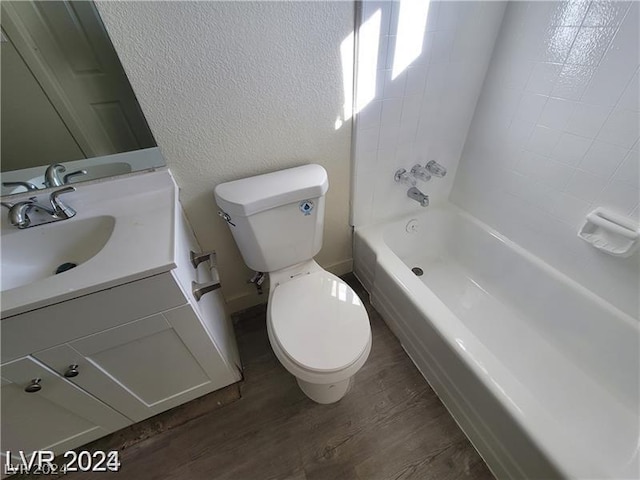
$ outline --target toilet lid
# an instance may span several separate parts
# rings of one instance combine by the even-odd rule
[[[370,324],[365,308],[356,293],[344,282],[337,277],[327,272],[315,272],[281,284],[276,287],[269,305],[273,332],[283,350],[294,362],[307,369],[327,372],[343,369],[355,362],[363,352],[370,341]]]

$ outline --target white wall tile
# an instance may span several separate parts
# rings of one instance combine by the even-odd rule
[[[569,100],[580,100],[587,88],[596,68],[592,66],[580,65],[569,65],[565,64],[562,69],[555,85],[551,93],[552,96],[562,98]]]
[[[627,156],[614,175],[613,180],[628,184],[636,188],[640,188],[640,152],[637,150],[630,150]]]
[[[638,14],[639,2],[633,2],[612,42],[591,81],[590,85],[585,93],[583,100],[590,103],[605,105],[615,105],[624,89],[635,72],[640,61],[638,41],[639,35]]]
[[[631,2],[625,1],[595,1],[590,4],[588,12],[584,20],[583,26],[618,26],[621,22],[630,6]]]
[[[600,194],[609,180],[605,177],[600,176],[581,170],[576,170],[573,176],[568,183],[564,191],[568,194],[589,203],[593,202]]]
[[[404,96],[405,92],[406,81],[407,75],[406,71],[401,73],[396,77],[392,79],[392,70],[386,70],[384,76],[384,86],[383,95],[384,99],[393,98],[401,98]]]
[[[405,95],[411,95],[422,94],[424,90],[427,79],[428,70],[428,66],[419,65],[421,66],[411,66],[408,68],[407,79],[405,90]]]
[[[549,2],[544,8],[552,8],[552,13],[550,23],[557,26],[578,26],[582,25],[583,21],[589,9],[589,2],[580,0],[568,0],[570,1],[556,2]],[[541,8],[537,6],[531,10],[537,10]]]
[[[638,91],[640,2],[596,2],[575,0],[560,2],[509,2],[503,23],[474,117],[450,197],[453,201],[623,310],[637,315],[639,281],[621,270],[621,265],[597,254],[577,238],[576,233],[588,212],[598,206],[608,206],[623,214],[640,215],[638,186],[640,182],[638,145],[640,108]],[[616,277],[630,279],[623,285],[615,284]]]
[[[550,156],[557,144],[562,134],[561,131],[545,127],[546,126],[537,125],[534,129],[527,143],[525,148],[530,151],[545,156]]]
[[[366,129],[378,126],[380,122],[382,106],[382,101],[372,101],[360,112],[358,114],[358,121],[359,125],[362,129]]]
[[[546,39],[540,60],[545,62],[560,63],[564,63],[569,55],[572,46],[580,29],[577,27],[566,27],[552,27],[549,34]]]
[[[575,166],[579,164],[591,146],[592,140],[587,138],[568,133],[563,133],[561,136],[559,141],[552,152],[551,158],[559,162]]]
[[[577,229],[584,221],[584,218],[590,209],[590,203],[567,194],[562,193],[557,197],[551,213],[560,220],[572,226]]]
[[[380,130],[378,142],[378,150],[391,150],[396,148],[398,140],[399,130],[400,126],[398,122],[394,124],[388,124],[381,128]]]
[[[611,177],[626,156],[628,152],[627,150],[617,146],[597,140],[595,140],[586,154],[580,163],[579,167],[590,172],[607,178]]]
[[[603,126],[597,138],[603,141],[627,148],[631,148],[636,142],[640,136],[640,112],[624,109],[622,110],[615,110],[612,112]]]
[[[605,27],[581,27],[565,63],[572,64],[592,66],[596,66],[600,61],[611,41],[615,32],[615,28]]]
[[[570,101],[559,98],[549,98],[538,120],[538,124],[554,129],[563,130],[572,114],[575,107],[575,103]]]
[[[525,88],[530,92],[548,95],[551,93],[553,89],[559,74],[562,69],[562,64],[554,63],[536,63]]]
[[[640,90],[639,73],[637,70],[635,74],[632,78],[626,87],[624,92],[618,103],[617,108],[620,109],[625,109],[637,111],[640,111]]]
[[[586,137],[590,137],[594,138],[598,133],[604,124],[612,108],[607,106],[597,105],[593,105],[585,103],[578,103],[575,108],[567,123],[566,130],[570,133]]]
[[[383,125],[396,125],[400,123],[402,113],[403,99],[401,98],[389,98],[382,101],[381,123]]]
[[[525,122],[532,122],[537,123],[538,119],[542,113],[548,99],[548,96],[537,94],[530,92],[524,92],[521,97],[515,113],[515,118]]]
[[[635,208],[637,206],[640,199],[640,191],[636,188],[622,182],[612,181],[605,188],[599,197],[596,201],[597,204],[611,209],[623,215],[631,213]]]

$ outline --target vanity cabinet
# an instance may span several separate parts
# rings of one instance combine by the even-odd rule
[[[19,450],[30,452],[37,450],[53,450],[59,452],[84,444],[130,424],[130,420],[91,395],[70,383],[36,360],[29,356],[2,365],[2,449],[3,463],[7,451],[11,451],[13,464],[18,464]]]
[[[218,272],[208,260],[194,266],[189,253],[199,248],[176,201],[174,249],[174,265],[161,273],[2,319],[2,340],[2,451],[52,450],[58,454],[240,380],[242,375],[232,327],[220,290],[210,291],[197,300],[192,290],[199,284],[215,281]],[[39,379],[32,392],[26,392],[35,379]]]

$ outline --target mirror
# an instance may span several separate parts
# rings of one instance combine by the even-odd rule
[[[2,195],[22,193],[29,189],[56,186],[55,182],[72,183],[162,166],[164,161],[157,151],[155,141],[94,3],[90,1],[20,1],[1,2],[1,34],[1,166],[3,184]],[[135,154],[123,154],[137,150],[142,150]]]

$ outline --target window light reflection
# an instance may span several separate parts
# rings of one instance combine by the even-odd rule
[[[411,63],[422,54],[423,43],[430,2],[429,0],[400,0],[400,7],[392,71],[392,80],[405,70]]]

